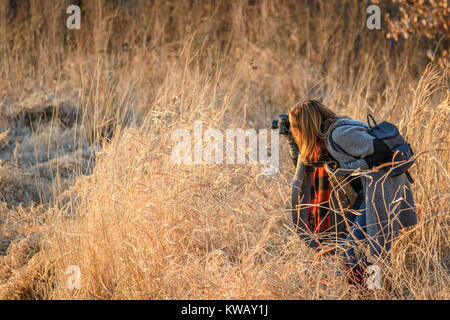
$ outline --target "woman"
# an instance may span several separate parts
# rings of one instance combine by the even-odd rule
[[[338,116],[332,111],[317,101],[311,100],[293,107],[289,111],[290,136],[288,136],[291,156],[296,164],[292,193],[293,220],[301,237],[312,247],[319,247],[324,238],[330,240],[330,235],[334,235],[333,240],[345,239],[345,247],[346,265],[354,272],[349,282],[361,283],[364,269],[367,265],[366,259],[356,259],[355,245],[364,240],[368,244],[372,255],[380,257],[384,256],[389,252],[392,240],[397,236],[399,230],[417,223],[414,201],[409,181],[405,174],[394,177],[387,176],[386,171],[376,168],[390,159],[391,154],[388,147],[381,141],[368,134],[369,126],[360,121]],[[348,210],[342,204],[342,198],[332,199],[339,193],[334,193],[330,182],[336,180],[340,186],[351,186],[354,193],[358,195]],[[341,194],[350,194],[344,190]]]

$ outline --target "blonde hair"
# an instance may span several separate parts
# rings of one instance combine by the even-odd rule
[[[328,136],[331,126],[329,126],[324,133],[322,130],[322,124],[325,120],[331,122],[337,120],[337,115],[331,110],[319,102],[314,100],[310,100],[299,104],[293,107],[289,111],[289,116],[290,128],[293,138],[299,149],[300,155],[300,160],[304,163],[311,163],[315,161],[314,156],[314,152],[319,140],[324,140]]]

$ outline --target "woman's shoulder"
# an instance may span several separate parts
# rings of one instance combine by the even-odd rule
[[[330,146],[337,144],[338,146],[336,151],[344,150],[346,154],[359,157],[366,156],[372,152],[373,152],[373,137],[368,132],[369,126],[365,123],[356,119],[344,118],[338,118],[333,125],[330,131],[330,135],[327,140],[331,140]]]
[[[340,117],[334,122],[333,127],[334,128],[336,128],[344,126],[350,126],[363,127],[367,129],[369,128],[368,124],[356,119],[352,119],[347,117]]]
[[[335,121],[330,129],[330,133],[331,133],[333,138],[338,138],[341,136],[347,136],[348,138],[348,134],[354,132],[368,132],[369,126],[365,123],[359,120],[349,118],[345,117],[340,117],[342,118],[339,118]]]

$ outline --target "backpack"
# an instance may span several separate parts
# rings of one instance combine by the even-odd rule
[[[394,177],[405,173],[410,181],[413,182],[408,170],[413,165],[415,161],[413,158],[414,153],[409,143],[401,136],[397,127],[393,124],[386,121],[377,124],[372,115],[368,113],[367,118],[367,122],[370,128],[368,132],[371,135],[385,143],[388,148],[389,148],[392,155],[391,159],[387,163],[391,162],[393,163],[382,168],[391,173],[388,175]]]

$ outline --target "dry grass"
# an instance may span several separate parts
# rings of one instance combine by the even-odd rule
[[[448,192],[449,178],[449,95],[447,70],[426,65],[420,42],[413,39],[391,48],[380,32],[365,29],[365,6],[357,1],[261,1],[245,3],[171,2],[122,1],[120,6],[110,1],[91,1],[84,4],[81,31],[67,31],[63,26],[67,1],[28,1],[29,7],[20,4],[7,20],[5,13],[0,17],[1,108],[0,157],[6,161],[0,164],[0,295],[4,298],[199,299],[343,299],[348,298],[449,299]],[[383,289],[368,294],[347,286],[338,256],[319,256],[304,245],[293,232],[286,205],[293,169],[284,145],[281,151],[281,173],[269,177],[260,175],[258,166],[203,165],[187,166],[171,162],[171,133],[178,127],[191,128],[196,119],[213,128],[268,128],[272,117],[300,99],[318,98],[339,113],[361,119],[370,111],[378,117],[397,122],[419,156],[412,174],[420,224],[403,232],[393,246],[392,259],[383,263]],[[82,286],[80,290],[68,290],[66,269],[71,265],[81,266]],[[96,149],[94,169],[91,175],[75,177],[82,173],[90,173],[92,151]]]

